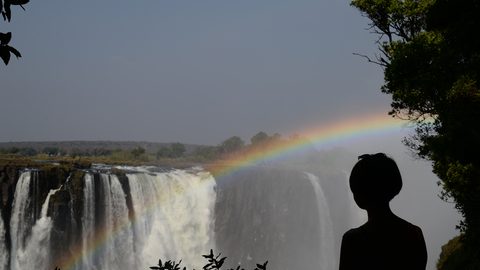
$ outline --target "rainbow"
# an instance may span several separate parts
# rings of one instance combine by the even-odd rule
[[[312,143],[318,149],[326,148],[338,145],[353,140],[374,135],[391,134],[400,131],[406,127],[406,122],[381,114],[374,114],[370,115],[364,115],[312,128],[299,133],[299,137],[278,140],[258,147],[247,147],[247,149],[223,158],[206,167],[206,170],[210,172],[214,177],[219,177],[227,175],[246,167],[253,166],[265,161],[274,160],[312,147]],[[117,225],[117,227],[110,231],[101,228],[95,232],[94,239],[91,244],[87,249],[89,254],[83,254],[83,248],[80,242],[73,250],[70,257],[66,258],[62,258],[55,263],[63,270],[68,269],[73,269],[81,260],[83,256],[94,256],[97,250],[123,230],[129,229],[134,224],[136,220],[150,211],[154,211],[156,206],[153,202],[144,212],[138,215],[132,215],[126,223]]]
[[[311,149],[312,146],[318,149],[324,149],[340,145],[347,142],[376,135],[386,135],[398,132],[407,127],[406,122],[383,114],[373,114],[355,117],[340,121],[312,128],[304,131],[296,138],[278,141],[265,146],[250,148],[245,151],[236,153],[221,161],[216,162],[214,165],[206,168],[216,177],[227,175],[239,169],[251,166],[267,161],[272,161],[289,155],[295,153],[301,152],[306,149]]]

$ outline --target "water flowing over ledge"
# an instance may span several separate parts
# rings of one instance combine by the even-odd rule
[[[255,168],[216,178],[200,167],[181,170],[177,169],[153,167],[110,166],[97,164],[90,168],[71,171],[63,180],[53,179],[42,170],[28,169],[20,171],[8,198],[2,198],[5,206],[11,201],[11,210],[3,206],[0,222],[0,268],[12,270],[27,269],[52,269],[57,266],[66,269],[84,270],[89,269],[148,269],[160,259],[183,260],[183,266],[198,269],[205,264],[201,256],[211,249],[217,250],[228,257],[232,267],[240,264],[247,269],[255,262],[269,260],[270,267],[276,269],[290,269],[295,265],[305,269],[335,270],[337,262],[337,236],[330,212],[329,201],[322,179],[314,174],[300,171],[265,168]]]

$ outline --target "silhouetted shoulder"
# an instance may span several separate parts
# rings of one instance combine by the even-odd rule
[[[425,270],[427,258],[426,248],[422,232],[420,228],[400,218],[396,218],[380,224],[372,224],[368,222],[361,226],[350,230],[345,233],[342,240],[340,264],[340,270],[359,269],[406,269]]]

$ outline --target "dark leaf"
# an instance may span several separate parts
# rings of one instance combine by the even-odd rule
[[[11,18],[11,11],[10,4],[9,2],[5,2],[4,5],[4,11],[3,16],[4,14],[4,20],[6,17],[6,20],[10,22]]]
[[[28,0],[11,0],[9,1],[11,5],[23,5],[28,3],[30,1]]]
[[[21,56],[20,52],[14,48],[10,46],[5,46],[8,50],[18,58],[22,57]]]
[[[224,257],[222,258],[218,261],[217,266],[219,268],[223,265],[226,258],[227,257]]]
[[[0,32],[0,45],[5,45],[9,43],[11,39],[12,35],[11,32],[3,33]]]
[[[3,61],[6,64],[4,65],[8,65],[10,58],[10,53],[7,49],[2,46],[1,48],[0,46],[0,57]]]
[[[261,270],[265,270],[266,268],[266,266],[268,262],[267,260],[263,265],[261,264],[257,264],[256,267],[257,265],[257,269]]]

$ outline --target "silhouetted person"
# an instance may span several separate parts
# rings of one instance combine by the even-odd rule
[[[368,215],[368,221],[360,227],[352,229],[345,233],[342,240],[340,260],[340,270],[348,270],[352,269],[363,270],[425,270],[427,259],[426,245],[420,228],[398,217],[391,211],[389,203],[400,191],[402,187],[402,181],[400,173],[395,161],[382,153],[360,156],[359,160],[352,170],[349,182],[355,201],[359,207],[367,211]]]

